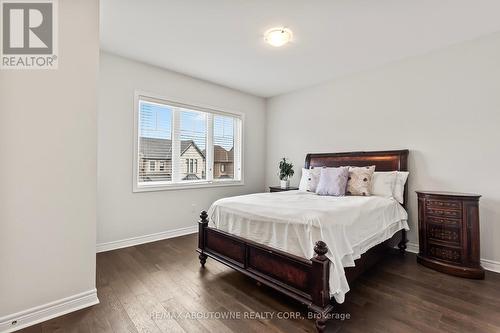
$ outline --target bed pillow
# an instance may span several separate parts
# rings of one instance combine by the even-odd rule
[[[380,196],[386,198],[390,198],[394,197],[395,186],[397,177],[398,176],[397,171],[392,171],[388,172],[374,172],[372,179],[371,195]]]
[[[309,170],[304,168],[302,168],[302,173],[299,185],[299,191],[307,191],[309,174]]]
[[[302,168],[302,173],[301,180],[299,184],[299,190],[302,191],[306,191],[315,192],[319,181],[321,168],[308,169]]]
[[[347,184],[346,195],[363,196],[367,196],[371,195],[371,185],[373,174],[375,170],[375,166],[369,166],[365,167],[349,167],[349,175]]]
[[[329,168],[321,168],[319,182],[316,189],[316,193],[319,195],[344,196],[345,194],[349,172],[348,167]]]
[[[397,176],[394,189],[394,196],[393,196],[399,203],[403,204],[404,202],[404,190],[405,186],[409,173],[410,172],[402,171],[397,171]]]

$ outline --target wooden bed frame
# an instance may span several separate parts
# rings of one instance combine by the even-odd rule
[[[325,255],[328,251],[327,245],[322,241],[317,241],[314,248],[315,256],[309,260],[209,227],[207,214],[204,210],[200,216],[198,250],[200,262],[203,268],[208,256],[254,279],[259,282],[283,293],[307,306],[315,315],[317,332],[324,332],[329,313],[333,310],[334,300],[330,298],[329,285],[329,267],[331,263]],[[333,153],[307,154],[305,162],[305,168],[315,167],[362,166],[376,165],[376,171],[407,171],[407,164],[408,150],[389,151]],[[345,269],[347,279],[350,284],[362,273],[374,265],[386,253],[387,241],[372,248],[355,261],[356,266]],[[401,238],[398,246],[402,254],[406,249],[406,230],[401,230]],[[407,186],[405,186],[404,202],[407,203]]]

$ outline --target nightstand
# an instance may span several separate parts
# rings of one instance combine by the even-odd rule
[[[287,188],[282,188],[279,186],[270,186],[269,188],[270,192],[280,192],[285,191],[296,190],[300,189],[298,187],[294,187],[290,186]]]
[[[484,271],[480,264],[479,208],[478,207],[480,195],[461,193],[426,191],[417,191],[418,199],[419,245],[418,263],[441,272],[468,278],[484,279]]]

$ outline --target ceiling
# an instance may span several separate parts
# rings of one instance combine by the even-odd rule
[[[101,0],[101,48],[106,51],[260,96],[269,97],[296,90],[408,57],[426,53],[432,50],[500,30],[500,0],[236,0],[212,0],[208,1],[192,0]],[[276,26],[286,26],[294,32],[293,42],[280,48],[274,48],[264,43],[263,34],[267,29]]]

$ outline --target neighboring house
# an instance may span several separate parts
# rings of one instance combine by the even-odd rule
[[[205,155],[197,146],[194,141],[181,141],[181,175],[183,176],[182,180],[192,180],[205,179]]]
[[[141,137],[139,148],[140,155],[139,166],[139,178],[141,182],[158,181],[172,181],[172,144],[170,139],[165,139]],[[182,180],[194,180],[205,179],[206,171],[205,152],[200,150],[194,141],[190,140],[181,140],[181,152],[180,171]],[[228,151],[218,145],[214,145],[214,179],[234,178],[234,148]]]
[[[214,179],[234,178],[234,149],[232,148],[228,151],[219,145],[214,145]]]
[[[172,144],[170,139],[165,139],[141,137],[139,147],[140,158],[139,163],[139,178],[141,182],[158,181],[172,181]],[[192,140],[181,140],[181,152],[180,171],[182,180],[196,180],[205,178],[205,156],[203,153]]]

